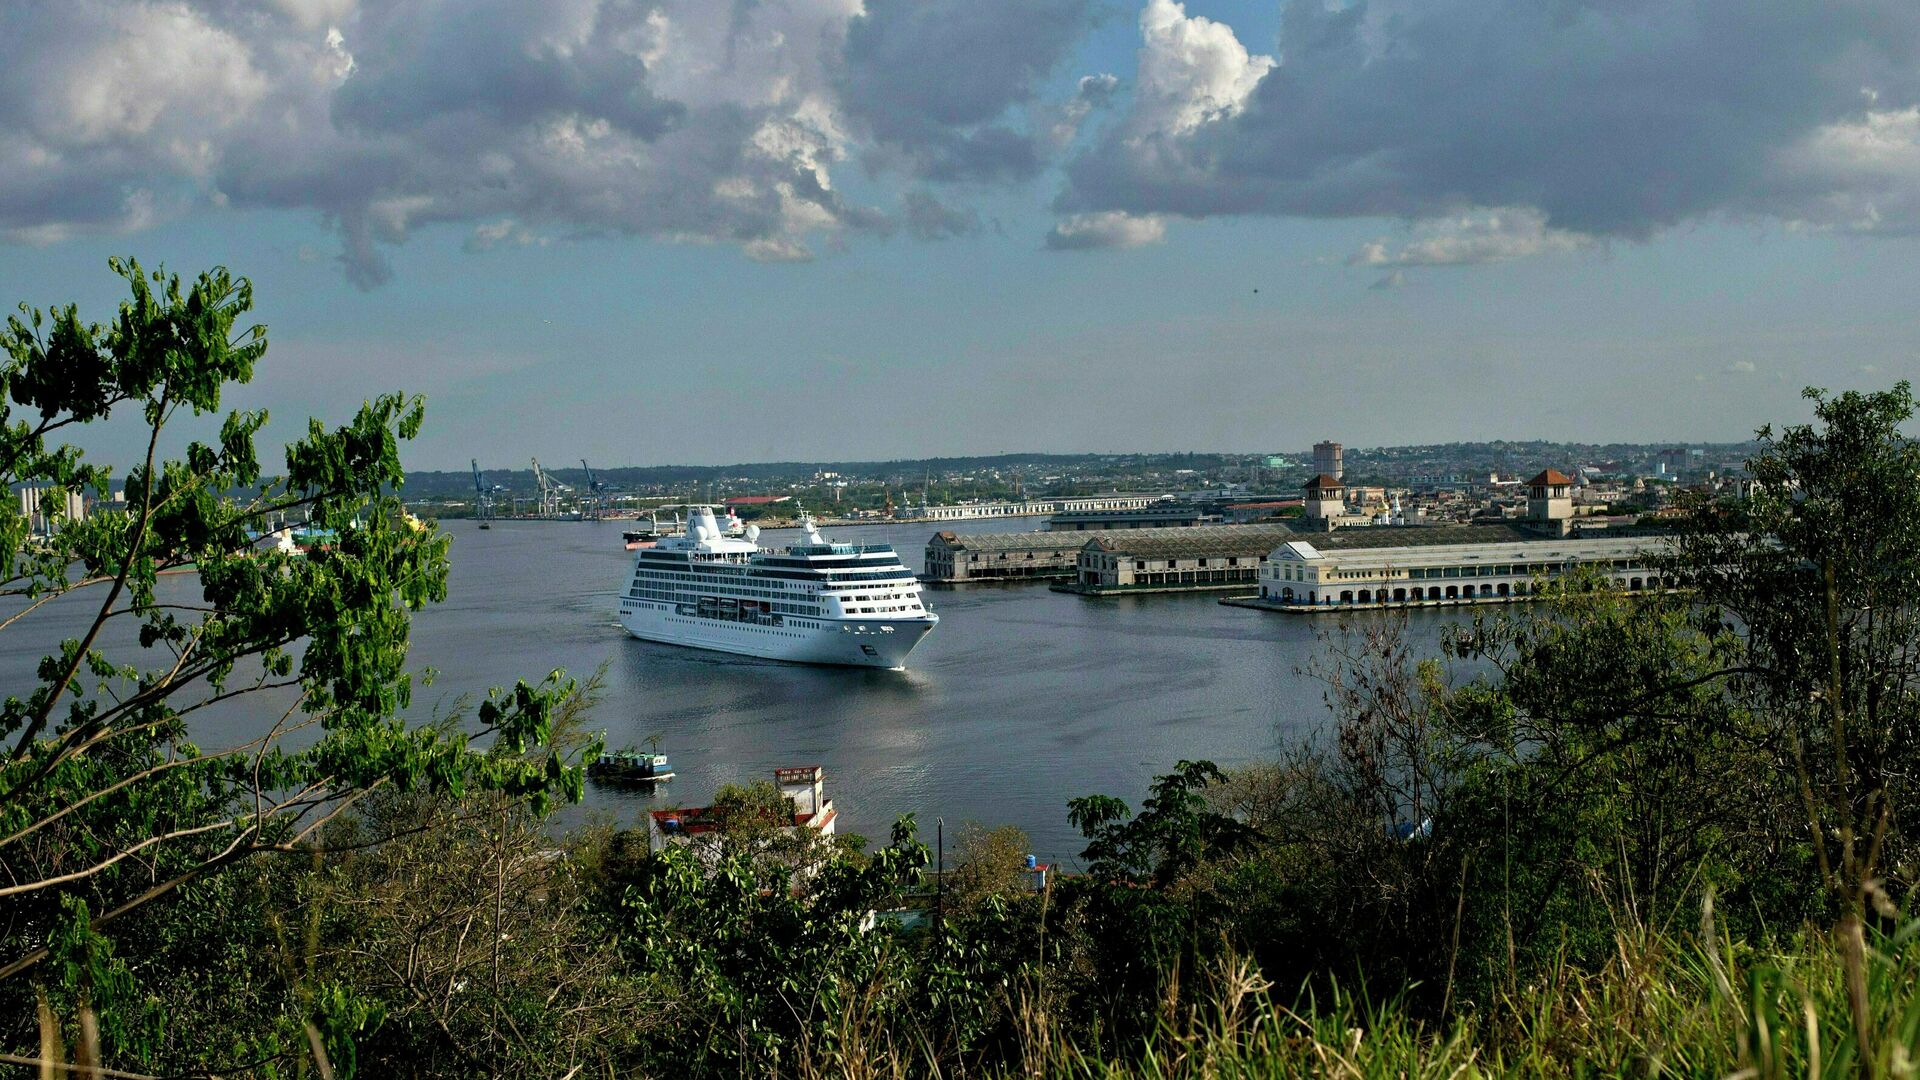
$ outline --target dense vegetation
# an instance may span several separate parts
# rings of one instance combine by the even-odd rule
[[[1669,558],[1674,594],[1630,597],[1570,575],[1545,603],[1474,616],[1423,658],[1390,619],[1330,631],[1317,669],[1330,711],[1325,733],[1265,765],[1229,774],[1196,760],[1159,779],[1139,806],[1092,794],[1062,808],[1086,837],[1082,873],[1031,889],[1017,830],[970,829],[943,878],[909,818],[880,846],[793,836],[779,792],[764,786],[723,791],[714,842],[661,848],[619,822],[555,836],[544,812],[579,793],[594,693],[556,673],[427,722],[409,721],[408,614],[445,593],[446,541],[398,512],[399,448],[422,423],[419,402],[390,396],[288,448],[284,479],[264,480],[252,443],[265,417],[236,413],[173,462],[153,452],[126,473],[127,508],[35,535],[11,505],[0,511],[7,559],[0,630],[52,650],[0,711],[0,1042],[9,1062],[150,1076],[1199,1076],[1890,1073],[1906,1071],[1920,1041],[1920,930],[1901,913],[1919,870],[1912,810],[1920,756],[1920,453],[1902,434],[1915,405],[1905,384],[1880,394],[1812,395],[1816,423],[1761,433],[1748,499],[1694,505]],[[182,408],[208,415],[264,354],[265,331],[240,328],[249,289],[220,271],[183,283],[125,265],[131,297],[109,325],[87,325],[71,308],[9,321],[1,454],[10,483],[103,491],[111,478],[60,441],[62,429],[130,411],[158,435]],[[313,521],[339,540],[305,558],[264,550],[254,536],[280,520]]]

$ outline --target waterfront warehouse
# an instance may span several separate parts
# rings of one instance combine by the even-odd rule
[[[1206,523],[1207,513],[1195,504],[1167,501],[1144,507],[1065,511],[1058,512],[1050,518],[1047,529],[1056,532],[1080,532],[1162,527],[1193,527]]]
[[[1262,606],[1319,610],[1354,607],[1499,602],[1526,597],[1537,582],[1588,567],[1596,568],[1623,589],[1639,590],[1665,587],[1656,560],[1666,543],[1665,534],[1607,529],[1591,535],[1547,536],[1508,525],[1427,528],[1377,528],[1294,539],[1276,547],[1264,561],[1259,580]]]
[[[1317,611],[1386,606],[1505,602],[1530,596],[1539,581],[1584,569],[1596,570],[1624,590],[1665,588],[1658,560],[1670,541],[1664,530],[1639,528],[1584,528],[1572,518],[1571,479],[1549,468],[1530,480],[1527,518],[1519,522],[1459,527],[1378,527],[1306,533],[1277,545],[1262,562],[1258,606],[1289,610]]]
[[[948,530],[936,533],[926,547],[924,581],[947,584],[989,581],[1017,581],[1071,576],[1078,551],[1086,541],[1086,533],[1034,531],[1029,533],[960,535]]]
[[[1276,547],[1300,536],[1288,525],[1220,525],[1136,530],[1090,534],[1077,554],[1073,581],[1055,588],[1091,595],[1122,593],[1234,588],[1249,588],[1259,580],[1259,567]]]

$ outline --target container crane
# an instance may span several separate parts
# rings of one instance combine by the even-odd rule
[[[535,457],[532,462],[535,479],[539,489],[539,516],[546,518],[558,517],[560,495],[568,489],[555,479],[547,475]]]
[[[477,464],[477,459],[470,459],[476,498],[476,516],[483,522],[488,521],[493,515],[493,493],[497,488],[490,488],[486,485],[484,477]]]
[[[606,509],[606,485],[599,481],[585,458],[580,460],[585,472],[590,497],[587,506],[583,512],[583,519],[598,520],[604,518]]]

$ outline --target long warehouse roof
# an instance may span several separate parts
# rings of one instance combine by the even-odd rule
[[[1043,549],[1076,549],[1083,545],[1086,539],[1101,530],[1052,532],[1044,531],[1004,534],[958,534],[948,531],[938,533],[928,542],[943,541],[950,548],[958,550],[995,551],[1019,551]]]
[[[1153,529],[1103,533],[1089,543],[1100,550],[1140,558],[1173,558],[1225,555],[1264,554],[1288,541],[1305,541],[1326,554],[1451,546],[1534,544],[1587,540],[1637,541],[1643,547],[1664,534],[1660,530],[1612,529],[1579,532],[1564,538],[1517,523],[1462,526],[1358,526],[1323,532],[1273,525],[1200,527],[1181,529]]]
[[[1175,558],[1193,556],[1265,554],[1280,544],[1300,537],[1300,533],[1285,525],[1223,525],[1160,529],[1156,528],[1090,533],[1086,546],[1141,557]]]

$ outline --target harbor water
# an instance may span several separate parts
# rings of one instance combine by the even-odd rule
[[[1067,799],[1100,792],[1137,806],[1151,780],[1183,759],[1208,759],[1228,767],[1260,760],[1327,721],[1320,685],[1302,672],[1332,621],[1222,606],[1213,592],[1084,599],[1031,583],[930,589],[925,596],[942,620],[899,671],[810,667],[638,641],[615,621],[616,597],[629,577],[633,555],[622,549],[624,522],[496,521],[489,530],[458,520],[441,524],[452,540],[449,598],[414,617],[412,666],[434,674],[416,686],[412,711],[421,718],[449,712],[458,701],[560,668],[583,680],[605,665],[605,680],[589,726],[605,731],[608,748],[643,747],[655,735],[678,775],[652,793],[589,784],[585,805],[561,810],[562,825],[594,817],[635,824],[646,809],[705,803],[720,785],[769,778],[776,766],[821,765],[839,814],[838,827],[883,843],[895,818],[913,812],[931,841],[936,818],[944,819],[950,843],[963,823],[1014,824],[1027,831],[1040,858],[1073,866],[1084,843],[1067,821]],[[63,637],[81,634],[100,600],[90,592],[50,605],[0,639],[0,671],[9,693],[26,694],[38,661]],[[1004,532],[1040,528],[1043,518],[825,529],[830,540],[890,544],[917,570],[933,531]],[[196,715],[195,736],[208,749],[251,739],[292,700],[286,695],[237,701]],[[1430,642],[1463,612],[1411,612],[1413,636]],[[132,659],[134,626],[116,619],[101,642],[111,655]],[[161,579],[162,599],[193,600],[198,580],[185,573]],[[763,547],[795,542],[800,535],[792,530],[763,533]]]
[[[619,542],[624,523],[494,521],[491,530],[456,520],[442,525],[453,538],[450,597],[415,620],[415,658],[440,672],[423,701],[562,667],[584,678],[604,662],[608,671],[594,722],[614,750],[657,735],[678,776],[653,794],[590,786],[586,808],[630,822],[647,808],[705,801],[720,784],[768,778],[776,766],[821,765],[842,829],[883,842],[895,817],[914,812],[928,841],[936,818],[945,818],[949,842],[962,822],[1019,825],[1042,857],[1072,864],[1084,843],[1066,819],[1066,800],[1079,794],[1112,794],[1136,806],[1152,778],[1184,759],[1206,758],[1228,767],[1266,758],[1326,717],[1318,683],[1300,672],[1330,622],[1223,606],[1209,593],[1090,599],[1051,592],[1042,584],[972,585],[925,594],[942,619],[900,672],[800,666],[634,640],[614,620],[614,600],[633,560]],[[892,544],[916,570],[933,531],[1004,532],[1040,528],[1044,518],[828,528],[830,540]],[[1434,629],[1458,614],[1415,613],[1417,633]],[[768,531],[763,547],[796,542],[798,532]]]

